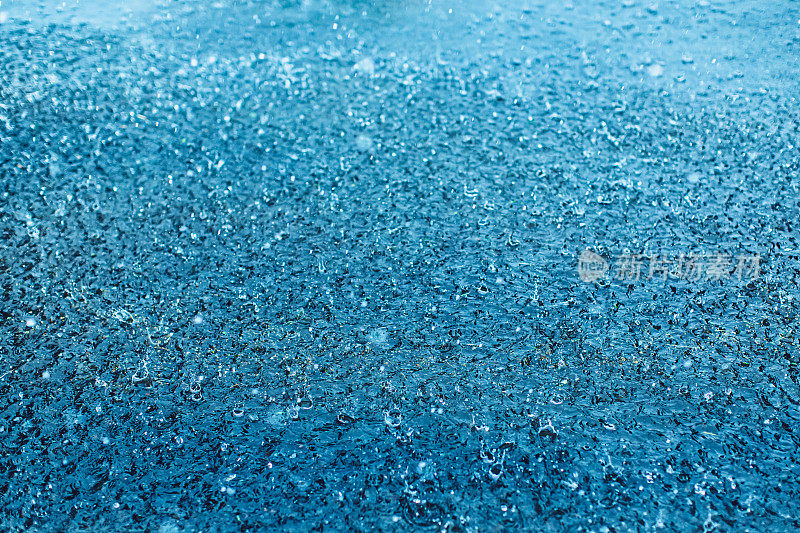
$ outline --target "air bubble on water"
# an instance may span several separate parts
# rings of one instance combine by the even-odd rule
[[[30,328],[35,327],[37,322],[36,323],[36,319],[32,317],[28,317],[25,321],[25,325]]]
[[[194,316],[193,321],[194,324],[199,325],[203,323],[204,321],[202,314],[198,313],[198,314]]]
[[[692,172],[687,175],[687,181],[690,183],[695,184],[701,181],[702,177],[702,175],[698,172]]]
[[[42,373],[42,379],[47,380],[49,380],[51,376],[50,372],[46,370]]]

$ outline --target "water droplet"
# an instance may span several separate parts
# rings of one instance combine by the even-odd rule
[[[314,404],[313,405],[313,400],[309,397],[302,397],[297,400],[297,407],[300,409],[307,410],[312,408]]]
[[[551,439],[555,439],[557,437],[557,433],[551,421],[547,420],[542,422],[537,430],[537,434],[541,437],[547,437]]]
[[[371,330],[368,334],[368,338],[369,342],[375,345],[384,345],[388,342],[389,334],[388,329],[384,327],[380,327]]]
[[[384,421],[386,425],[392,428],[396,428],[400,426],[403,418],[402,414],[396,411],[391,412],[387,411],[384,414]]]
[[[368,76],[372,76],[375,74],[376,66],[375,62],[369,57],[365,57],[359,61],[354,65],[353,69],[359,73]]]
[[[366,135],[362,134],[357,136],[356,141],[356,146],[358,150],[366,152],[368,151],[372,151],[374,147],[374,143],[371,137]]]
[[[480,453],[480,457],[485,463],[490,464],[494,463],[496,458],[494,453],[492,450],[486,449],[482,449]]]
[[[497,481],[501,477],[502,473],[502,465],[498,463],[492,465],[489,469],[489,476],[493,481]]]
[[[355,422],[355,418],[346,413],[342,413],[338,415],[336,420],[337,424],[342,425],[347,425],[351,424]]]

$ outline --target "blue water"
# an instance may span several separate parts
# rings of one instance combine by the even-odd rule
[[[10,2],[0,6],[0,527],[12,531],[630,531],[763,531],[800,529],[798,331],[800,112],[797,101],[800,6],[790,2],[560,2],[165,1],[159,2]]]

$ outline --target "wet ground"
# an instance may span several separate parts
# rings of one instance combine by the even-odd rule
[[[759,531],[800,529],[800,417],[798,299],[800,200],[800,6],[793,2],[725,1],[312,1],[3,2],[0,17],[0,523],[10,531],[137,531],[382,530]]]

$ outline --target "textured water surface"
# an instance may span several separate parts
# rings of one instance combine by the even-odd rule
[[[4,2],[0,11],[0,526],[10,531],[507,531],[791,530],[800,528],[800,410],[798,320],[800,140],[800,6],[793,2],[723,1],[319,1]],[[609,271],[585,282],[577,265],[587,249]],[[707,269],[693,274],[677,261],[693,253]],[[642,275],[621,270],[621,258],[638,257]],[[760,258],[758,271],[737,269],[740,258]],[[676,270],[654,270],[654,258],[667,258]],[[713,257],[727,259],[714,276],[708,268]]]

